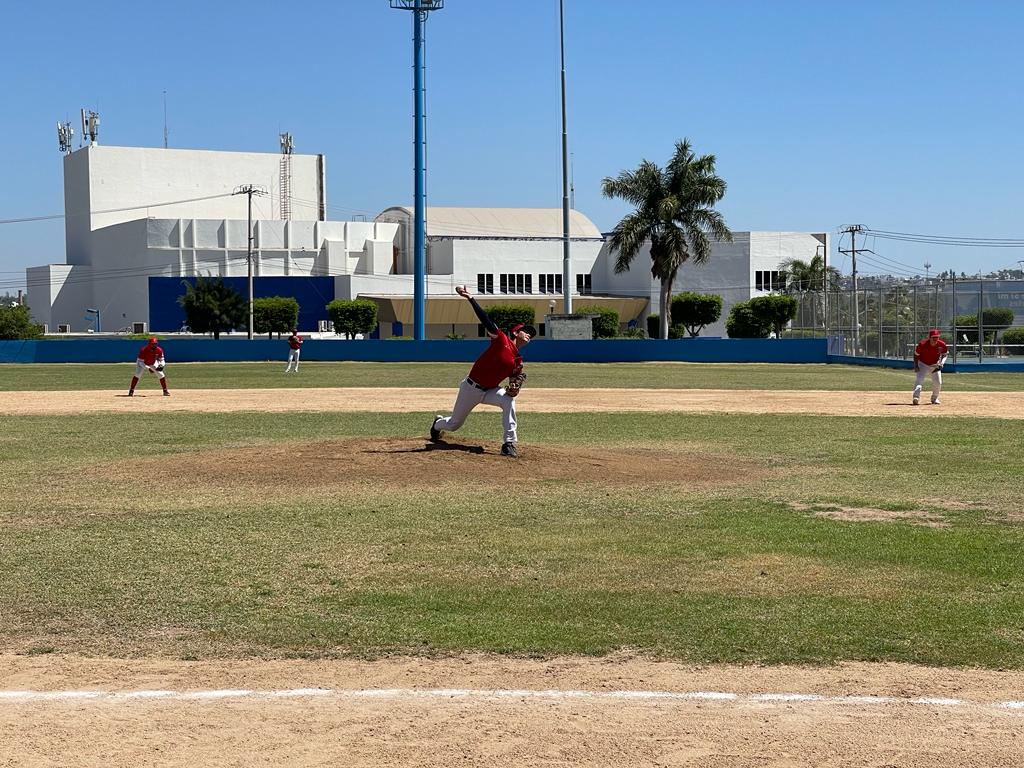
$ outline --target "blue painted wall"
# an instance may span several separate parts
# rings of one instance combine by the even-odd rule
[[[334,299],[334,279],[330,277],[254,277],[254,298],[263,298],[276,296],[293,297],[300,304],[299,327],[301,331],[317,331],[318,321],[328,319],[325,305]],[[195,277],[149,277],[149,328],[154,332],[178,332],[185,322],[185,314],[176,300],[185,293],[183,281],[195,285]],[[248,277],[226,277],[223,282],[244,297],[248,296]]]
[[[540,339],[531,343],[524,352],[526,362],[629,362],[652,361],[826,363],[825,339],[692,339],[668,341],[630,340],[555,341]],[[357,341],[309,339],[304,343],[302,361],[361,361],[472,362],[487,346],[486,340],[361,340]],[[142,341],[113,338],[86,338],[36,341],[0,341],[0,362],[132,362],[142,345]],[[288,347],[283,340],[255,339],[251,341],[234,338],[215,341],[210,338],[171,337],[160,340],[169,362],[286,360]]]

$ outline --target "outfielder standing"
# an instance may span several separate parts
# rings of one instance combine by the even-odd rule
[[[165,361],[164,353],[155,337],[151,337],[146,345],[139,350],[135,372],[130,385],[128,396],[133,396],[139,379],[146,370],[157,375],[165,397],[170,395],[167,387],[166,378],[164,373]]]
[[[518,455],[515,399],[525,378],[520,350],[537,334],[533,326],[522,324],[514,325],[507,334],[499,330],[493,321],[472,297],[465,286],[456,287],[456,292],[469,301],[491,340],[489,345],[476,361],[469,374],[461,383],[451,416],[436,416],[430,429],[430,441],[439,442],[443,431],[457,431],[472,410],[481,403],[501,407],[504,433],[501,454],[515,459]],[[510,381],[506,387],[499,386],[507,377]]]
[[[941,382],[941,372],[948,355],[947,345],[942,341],[940,331],[933,328],[926,339],[921,340],[915,348],[914,357],[914,368],[916,375],[915,387],[913,391],[913,405],[919,405],[924,379],[930,372],[932,379],[932,388],[931,403],[936,405],[940,404]]]
[[[288,362],[285,373],[292,371],[298,372],[300,352],[303,341],[298,332],[298,328],[293,328],[290,335],[287,340],[289,348]]]

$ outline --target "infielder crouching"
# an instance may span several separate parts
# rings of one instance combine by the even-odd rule
[[[451,415],[447,417],[436,416],[430,429],[430,439],[435,442],[440,441],[442,432],[458,430],[472,410],[481,403],[501,407],[504,433],[501,454],[513,458],[518,457],[515,399],[525,378],[520,350],[537,334],[533,326],[521,324],[513,326],[507,334],[499,330],[493,321],[471,296],[465,286],[459,286],[455,291],[469,301],[491,340],[487,348],[475,362],[469,374],[461,383]],[[499,386],[507,377],[510,381],[506,387]]]
[[[932,388],[931,403],[936,405],[940,404],[940,398],[942,382],[941,372],[948,355],[947,345],[941,339],[940,331],[932,328],[927,339],[921,340],[915,348],[914,357],[914,368],[916,375],[916,379],[912,397],[912,405],[919,405],[924,379],[930,372],[932,379]]]
[[[163,391],[163,396],[169,396],[164,370],[165,364],[164,353],[155,337],[151,337],[146,345],[140,349],[136,362],[136,369],[129,388],[128,396],[134,396],[134,392],[140,378],[145,370],[158,376],[159,381]]]

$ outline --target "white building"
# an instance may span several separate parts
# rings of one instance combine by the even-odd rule
[[[689,261],[683,264],[672,287],[673,295],[686,291],[707,294],[718,294],[724,298],[720,321],[703,329],[701,336],[725,336],[725,323],[732,305],[783,288],[783,279],[779,265],[792,258],[808,262],[817,255],[827,254],[830,243],[828,233],[734,231],[732,243],[713,241],[710,258],[702,265]],[[649,246],[645,247],[633,260],[628,271],[618,275],[614,272],[616,257],[606,243],[594,267],[593,285],[595,291],[615,295],[642,296],[649,299],[650,313],[658,313],[661,281],[652,276]]]
[[[92,326],[84,318],[86,308],[99,309],[104,331],[114,331],[144,321],[155,331],[177,330],[182,320],[176,301],[183,279],[203,274],[238,281],[247,275],[248,195],[236,194],[243,185],[259,185],[267,194],[252,197],[254,295],[294,295],[300,301],[302,329],[311,331],[326,317],[325,304],[332,299],[370,298],[378,304],[381,338],[407,332],[413,321],[412,208],[388,207],[372,221],[326,221],[325,162],[324,156],[89,146],[64,157],[67,263],[28,268],[27,280],[33,318],[53,331],[66,327],[78,332]],[[451,333],[475,336],[480,329],[470,306],[454,294],[455,285],[467,284],[483,304],[530,304],[539,324],[546,313],[562,313],[563,271],[562,211],[558,209],[472,208],[432,208],[427,209],[426,332],[433,339]],[[737,232],[733,243],[715,243],[707,265],[684,264],[673,289],[722,294],[724,300],[723,321],[704,330],[706,335],[724,335],[724,320],[731,305],[778,286],[778,267],[787,257],[808,260],[828,247],[827,235],[783,232]],[[623,275],[614,274],[615,258],[598,228],[583,213],[571,212],[570,225],[573,310],[590,305],[616,308],[623,323],[640,323],[658,307],[659,282],[651,277],[649,252],[641,252]]]

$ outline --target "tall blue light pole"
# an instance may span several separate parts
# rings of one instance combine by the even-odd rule
[[[425,52],[424,48],[425,28],[428,12],[443,8],[444,0],[389,0],[392,8],[413,11],[414,69],[414,151],[415,158],[414,181],[414,339],[425,340],[425,288],[426,254],[425,213],[426,203],[425,182],[426,178],[425,165]]]

